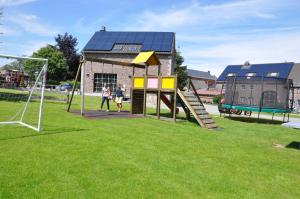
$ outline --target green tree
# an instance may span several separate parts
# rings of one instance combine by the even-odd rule
[[[68,68],[66,61],[62,53],[53,46],[49,45],[46,46],[41,48],[37,51],[33,53],[32,57],[37,58],[44,58],[48,59],[48,64],[47,79],[53,82],[60,83],[58,82],[66,80]],[[43,66],[41,62],[37,61],[29,60],[31,61],[26,61],[25,66],[25,71],[30,75],[28,76],[33,76],[38,72],[40,71]]]
[[[188,77],[187,72],[187,66],[182,66],[184,59],[181,55],[181,53],[176,51],[175,60],[175,74],[177,74],[177,80],[178,78],[177,84],[178,88],[182,90],[187,84]]]
[[[80,57],[77,53],[77,51],[76,47],[78,43],[77,40],[77,38],[67,33],[63,34],[65,35],[58,34],[55,38],[56,43],[56,47],[62,52],[64,57],[65,57],[67,65],[68,65],[68,73],[67,77],[68,79],[72,79],[74,78],[79,65]]]

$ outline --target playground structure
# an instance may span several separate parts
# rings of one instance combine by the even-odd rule
[[[272,119],[275,113],[280,113],[284,114],[284,121],[287,113],[289,118],[289,114],[292,110],[293,104],[292,105],[293,99],[292,85],[292,80],[288,79],[274,77],[254,76],[232,76],[226,78],[225,84],[221,92],[226,94],[224,96],[224,101],[222,104],[223,111],[230,114],[235,112],[240,113],[244,111],[245,113],[258,112],[258,116],[262,112],[272,113]]]
[[[177,79],[176,75],[164,76],[161,75],[161,64],[154,51],[147,52],[140,52],[131,63],[106,59],[91,57],[87,57],[83,54],[75,79],[67,111],[69,112],[72,102],[77,81],[79,79],[79,75],[81,72],[81,108],[80,113],[83,117],[85,114],[85,106],[84,102],[85,98],[84,89],[84,62],[90,61],[111,64],[124,66],[132,68],[131,103],[131,108],[130,113],[133,115],[141,115],[146,116],[146,112],[147,94],[153,94],[157,96],[156,113],[157,118],[160,119],[161,101],[163,101],[171,111],[173,119],[173,121],[176,121],[176,114],[180,111],[176,106],[177,101],[181,103],[182,107],[185,112],[188,119],[194,117],[201,127],[212,129],[217,127],[214,122],[206,111],[191,81],[190,80],[187,89],[181,90],[177,88]],[[157,66],[157,75],[148,75],[148,66]],[[141,68],[145,70],[145,76],[135,76],[135,68]]]

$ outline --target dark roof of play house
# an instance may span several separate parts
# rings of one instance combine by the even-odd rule
[[[294,63],[290,62],[286,62],[288,63],[277,63],[257,64],[249,64],[251,65],[247,67],[243,67],[246,65],[228,65],[222,73],[217,80],[219,82],[223,82],[227,79],[226,78],[229,73],[233,73],[237,76],[246,76],[247,73],[256,73],[256,76],[262,76],[266,77],[268,73],[278,73],[278,78],[288,78],[290,72],[293,67]]]
[[[131,45],[135,46],[135,45],[139,46],[138,51],[147,51],[164,52],[168,53],[172,52],[174,44],[175,38],[175,32],[134,32],[112,31],[97,31],[88,42],[84,47],[83,51],[112,51],[115,45],[119,44],[122,45]]]
[[[214,75],[210,75],[212,74],[208,71],[206,72],[207,71],[202,71],[190,69],[187,69],[188,76],[198,78],[211,80],[215,80],[218,78]]]

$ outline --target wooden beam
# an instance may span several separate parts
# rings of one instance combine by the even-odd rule
[[[80,60],[80,63],[78,68],[77,71],[75,79],[72,90],[71,95],[71,97],[68,105],[67,112],[71,111],[70,110],[70,109],[72,102],[73,98],[77,83],[79,77],[79,73],[80,73],[83,62],[83,60]]]
[[[110,64],[125,66],[130,67],[134,67],[132,66],[139,68],[145,68],[145,65],[139,64],[134,64],[132,63],[119,61],[106,59],[100,58],[95,58],[89,57],[88,59],[88,57],[84,60],[87,61],[98,62]]]
[[[175,81],[174,84],[175,82],[174,89],[175,89],[174,92],[173,101],[174,99],[173,104],[174,102],[173,107],[173,119],[175,123],[176,121],[176,112],[177,98],[177,74],[175,77]]]

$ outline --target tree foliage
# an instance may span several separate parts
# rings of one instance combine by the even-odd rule
[[[73,79],[75,76],[76,72],[78,68],[80,56],[77,54],[77,50],[76,47],[78,43],[77,40],[77,38],[67,33],[63,34],[65,35],[58,34],[55,38],[56,44],[56,48],[60,51],[61,51],[66,60],[66,62],[68,66],[68,73],[67,78],[69,79]]]
[[[38,51],[33,53],[32,57],[37,58],[44,58],[48,59],[48,64],[47,79],[51,81],[52,82],[59,82],[63,80],[66,80],[67,76],[68,67],[65,59],[62,53],[53,46],[49,45],[45,46],[47,47],[43,47],[38,50]],[[25,70],[30,76],[34,76],[33,75],[41,70],[43,66],[41,62],[39,61],[29,60],[25,62],[24,68],[25,66]]]
[[[182,90],[187,84],[188,77],[187,72],[187,66],[182,66],[183,62],[184,62],[184,58],[181,56],[180,52],[177,52],[176,50],[175,61],[175,74],[177,74],[177,78],[178,80],[177,84],[178,88]]]

